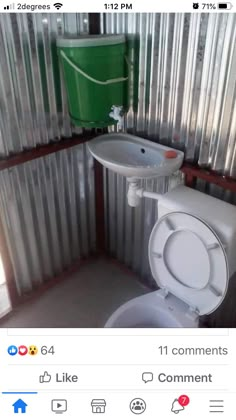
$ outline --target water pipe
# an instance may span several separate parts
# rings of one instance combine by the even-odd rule
[[[156,200],[158,201],[162,196],[162,194],[151,192],[146,191],[142,188],[140,188],[138,183],[137,181],[129,180],[128,178],[129,186],[127,197],[129,206],[134,207],[135,207],[139,206],[141,202],[141,198],[144,197]]]
[[[146,191],[142,188],[141,188],[137,191],[137,195],[142,198],[143,197],[144,197],[156,200],[158,201],[162,196],[163,194],[156,193],[154,192],[150,192]]]

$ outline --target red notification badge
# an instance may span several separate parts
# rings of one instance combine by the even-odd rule
[[[186,395],[181,395],[178,399],[178,403],[183,407],[187,406],[189,404],[190,400],[188,396]]]

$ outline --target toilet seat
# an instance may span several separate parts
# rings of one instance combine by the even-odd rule
[[[200,315],[208,314],[214,311],[223,301],[227,291],[229,278],[227,257],[223,246],[219,238],[210,226],[199,218],[188,213],[178,212],[174,212],[165,215],[156,223],[152,231],[149,242],[149,260],[152,274],[157,283],[160,288],[173,295],[189,306],[190,310]]]

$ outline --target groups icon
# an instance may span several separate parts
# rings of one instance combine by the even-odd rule
[[[18,347],[14,345],[10,345],[7,350],[9,355],[12,356],[18,355],[23,356],[27,355],[28,354],[32,356],[36,355],[38,353],[38,349],[35,345],[31,345],[28,347],[24,345],[22,345],[18,346]]]

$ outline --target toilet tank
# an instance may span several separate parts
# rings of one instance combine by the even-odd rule
[[[229,265],[229,273],[231,277],[236,270],[236,206],[230,204],[182,185],[163,195],[158,202],[158,219],[168,213],[177,211],[190,213],[200,218],[208,224],[213,229],[220,239],[225,248]]]

